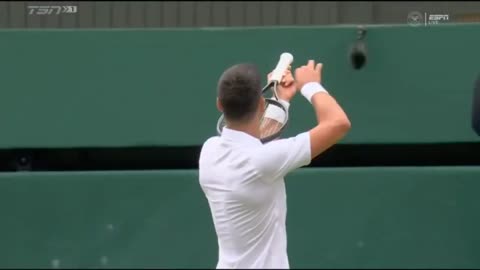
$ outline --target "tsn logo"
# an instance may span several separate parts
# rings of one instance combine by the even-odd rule
[[[77,6],[28,6],[29,14],[30,15],[53,15],[51,14],[58,15],[63,13],[66,14],[72,14],[77,13]]]

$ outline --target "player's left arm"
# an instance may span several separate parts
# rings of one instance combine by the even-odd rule
[[[280,101],[283,101],[289,103],[293,97],[294,97],[297,92],[297,88],[294,77],[293,76],[291,72],[291,67],[289,67],[286,71],[281,81],[277,87],[277,94]],[[267,77],[268,81],[270,81],[271,75],[273,73],[269,73]]]

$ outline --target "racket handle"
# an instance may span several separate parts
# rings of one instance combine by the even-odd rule
[[[293,55],[289,53],[285,52],[286,53],[282,53],[276,67],[272,73],[272,75],[270,81],[273,82],[273,81],[280,82],[284,74],[287,69],[291,64],[293,61]]]

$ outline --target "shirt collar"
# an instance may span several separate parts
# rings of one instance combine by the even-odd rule
[[[239,131],[231,129],[224,127],[222,131],[221,137],[228,140],[241,143],[243,144],[258,145],[262,145],[261,141],[259,139],[252,136],[244,132]]]

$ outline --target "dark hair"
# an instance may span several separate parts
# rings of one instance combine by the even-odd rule
[[[220,78],[218,84],[217,93],[219,101],[223,108],[223,112],[226,120],[235,121],[242,121],[249,120],[254,114],[257,108],[259,99],[261,98],[261,77],[255,65],[251,64],[238,64],[227,69]]]

